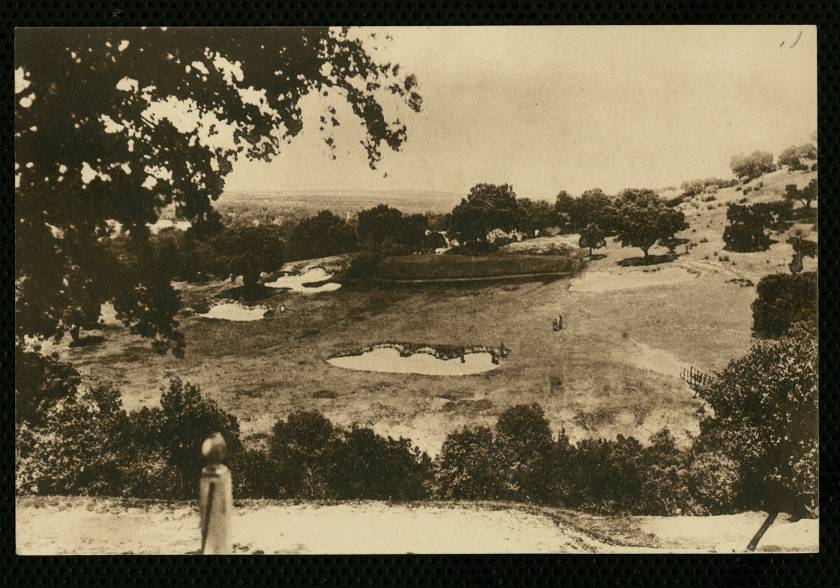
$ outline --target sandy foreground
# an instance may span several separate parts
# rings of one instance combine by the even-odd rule
[[[233,531],[235,552],[245,554],[395,554],[418,553],[605,553],[702,552],[723,553],[742,552],[765,515],[754,512],[712,517],[597,517],[564,510],[495,503],[456,503],[392,504],[381,502],[352,502],[327,504],[272,501],[245,501],[237,504]],[[198,509],[195,503],[59,497],[25,497],[16,499],[16,546],[19,555],[100,554],[190,554],[199,551]],[[758,552],[818,552],[818,520],[793,521],[781,514],[760,543]]]

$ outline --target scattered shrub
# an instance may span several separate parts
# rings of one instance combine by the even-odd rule
[[[809,167],[809,162],[817,159],[817,151],[816,146],[810,143],[806,144],[791,146],[783,150],[778,157],[778,164],[781,166],[787,166],[790,171],[807,170]]]
[[[381,437],[368,428],[354,426],[343,432],[335,446],[329,480],[331,493],[339,499],[406,500],[419,500],[428,496],[433,475],[432,463],[427,454],[412,446],[411,441],[404,438],[395,439]]]
[[[373,282],[376,278],[380,263],[382,262],[383,256],[379,253],[362,253],[353,258],[346,271],[345,278],[350,281],[366,284]]]
[[[695,456],[690,465],[688,472],[688,487],[701,507],[709,514],[725,514],[731,512],[734,506],[740,490],[740,465],[732,458],[719,451],[708,451]]]
[[[502,495],[502,485],[496,461],[493,436],[490,428],[480,427],[475,429],[464,429],[449,434],[443,444],[441,453],[436,462],[436,481],[440,497],[454,499],[474,499],[487,500]]]
[[[758,150],[749,155],[736,155],[731,158],[730,166],[735,176],[744,181],[749,181],[764,174],[775,170],[775,166],[773,163],[773,156],[771,153]]]

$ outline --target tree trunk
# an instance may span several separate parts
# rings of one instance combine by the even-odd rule
[[[590,245],[589,249],[590,251],[589,257],[591,258],[593,254],[593,249]]]
[[[759,542],[769,528],[773,524],[778,514],[778,510],[768,511],[768,515],[760,527],[747,546],[747,551],[751,552],[755,551]]]
[[[78,342],[78,341],[80,337],[80,328],[78,325],[74,325],[70,330],[70,332],[71,338],[73,342]]]

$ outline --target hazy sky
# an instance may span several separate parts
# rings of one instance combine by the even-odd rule
[[[399,113],[408,126],[408,140],[400,153],[387,151],[376,172],[369,170],[360,144],[361,130],[353,118],[345,116],[337,134],[337,160],[332,160],[318,133],[318,107],[305,109],[305,129],[273,163],[240,163],[228,179],[229,190],[369,189],[415,189],[465,193],[477,182],[511,183],[519,196],[551,199],[561,188],[576,193],[595,186],[611,192],[627,187],[662,187],[695,177],[731,175],[728,166],[731,155],[759,148],[777,153],[789,144],[806,142],[817,127],[816,74],[816,28],[801,25],[746,27],[419,27],[380,29],[394,38],[376,53],[417,75],[424,103],[422,113],[414,114],[406,108]]]

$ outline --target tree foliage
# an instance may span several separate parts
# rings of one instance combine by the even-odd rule
[[[768,152],[757,150],[748,155],[739,154],[732,157],[730,163],[730,167],[734,175],[744,181],[749,181],[762,175],[770,172],[776,169],[773,163],[773,155]]]
[[[547,201],[539,200],[532,200],[528,198],[520,198],[517,202],[517,206],[519,217],[516,223],[516,227],[531,237],[535,236],[540,232],[557,225],[557,216],[554,205]]]
[[[799,145],[793,145],[788,147],[781,152],[778,158],[778,166],[787,166],[790,171],[807,170],[811,164],[817,160],[817,148],[812,142]]]
[[[590,224],[596,224],[607,234],[614,234],[616,227],[616,219],[612,199],[599,188],[593,188],[585,191],[571,202],[569,217],[573,230],[579,231]]]
[[[818,182],[816,178],[810,181],[805,187],[800,190],[796,184],[788,184],[785,188],[784,198],[792,202],[799,201],[805,209],[810,209],[811,202],[818,199]]]
[[[515,228],[519,215],[517,199],[512,187],[506,184],[502,185],[486,184],[482,183],[472,187],[467,197],[452,209],[447,222],[447,230],[456,237],[461,244],[477,242],[485,242],[490,231],[497,229],[504,231],[509,231]]]
[[[752,504],[761,503],[766,510],[784,510],[815,515],[817,507],[818,425],[818,350],[816,337],[805,329],[777,340],[757,342],[746,356],[731,361],[712,383],[700,392],[713,410],[713,415],[703,421],[701,430],[709,445],[718,447],[741,463],[745,488],[752,494]]]
[[[371,167],[381,159],[383,145],[397,150],[407,137],[404,123],[386,116],[382,96],[392,94],[416,111],[421,105],[414,75],[401,75],[398,65],[376,61],[346,29],[290,28],[249,29],[238,33],[209,29],[109,28],[26,30],[16,36],[15,130],[15,327],[16,341],[24,336],[53,337],[95,320],[101,303],[112,299],[117,310],[136,333],[158,340],[158,349],[179,348],[184,342],[176,336],[172,287],[154,273],[161,268],[148,263],[123,263],[108,253],[107,240],[118,231],[129,236],[133,255],[140,259],[149,256],[147,224],[156,222],[163,207],[174,206],[178,218],[190,220],[199,231],[216,217],[211,204],[222,193],[225,178],[237,158],[269,159],[302,130],[301,100],[309,94],[326,94],[329,104],[321,117],[325,127],[338,124],[334,103],[345,100],[364,128],[363,144]],[[328,133],[324,140],[332,147],[335,141]]]
[[[566,190],[561,190],[556,196],[554,204],[556,219],[561,230],[565,232],[572,230],[571,216],[571,212],[574,201],[574,197]]]
[[[272,225],[260,225],[225,229],[213,245],[218,274],[234,279],[241,276],[246,290],[252,290],[258,283],[261,273],[274,271],[280,268],[284,259],[284,243],[279,227]]]
[[[589,255],[592,256],[593,250],[595,248],[601,248],[606,246],[605,236],[602,230],[595,223],[591,223],[580,231],[579,246],[582,248],[589,248]]]
[[[654,191],[646,189],[626,189],[619,194],[615,204],[615,220],[618,231],[616,238],[625,246],[640,247],[647,259],[651,247],[658,241],[673,238],[676,233],[688,227],[683,213],[668,206]]]
[[[731,251],[746,252],[767,250],[771,241],[766,231],[772,223],[772,217],[768,209],[754,205],[742,205],[735,203],[730,203],[727,209],[727,217],[728,225],[724,228],[723,239],[726,249]]]
[[[81,381],[79,373],[69,364],[60,361],[57,354],[44,355],[34,350],[25,350],[15,345],[14,375],[15,379],[15,423],[27,423],[36,426],[45,424],[49,409],[62,399],[72,397]]]
[[[387,255],[398,255],[433,250],[438,241],[429,237],[428,221],[425,215],[419,214],[404,215],[401,211],[384,204],[380,204],[372,208],[360,211],[357,216],[357,231],[359,243],[368,251],[378,252]]]
[[[318,258],[345,253],[355,250],[357,246],[357,238],[354,230],[346,221],[330,211],[324,210],[314,216],[304,219],[294,226],[289,236],[287,246],[287,257],[292,260]]]
[[[785,335],[792,326],[800,322],[806,322],[816,326],[818,313],[818,281],[816,271],[790,274],[771,274],[761,279],[756,286],[757,296],[752,304],[753,324],[753,332],[756,336],[764,338],[776,338]]]

